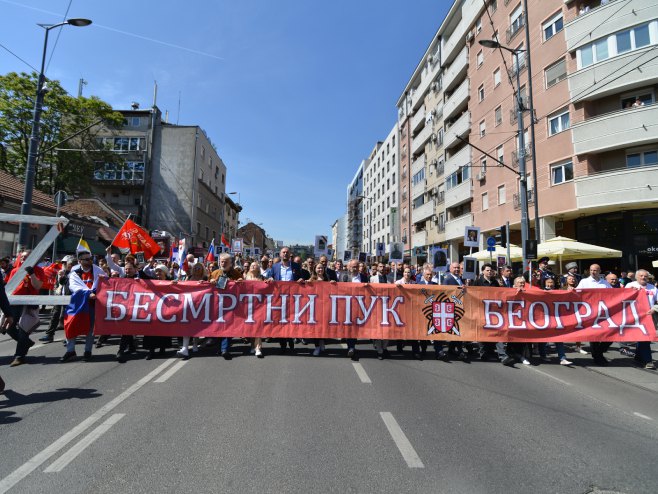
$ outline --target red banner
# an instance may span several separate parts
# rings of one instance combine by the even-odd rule
[[[534,291],[517,293],[516,289],[470,287],[464,292],[461,287],[341,283],[230,282],[224,291],[207,282],[171,282],[104,278],[99,284],[96,306],[95,333],[100,334],[127,334],[181,336],[203,336],[395,339],[410,340],[428,339],[474,341],[563,341],[644,341],[657,339],[646,293],[631,289],[595,289],[575,291]]]
[[[160,253],[162,248],[151,238],[147,232],[131,220],[127,219],[114,240],[112,245],[124,249],[129,249],[132,254],[143,252],[146,259],[153,257]]]

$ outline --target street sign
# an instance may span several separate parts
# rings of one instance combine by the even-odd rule
[[[494,247],[494,251],[495,249],[496,242],[495,237],[490,236],[490,237],[487,238],[487,245],[490,247]],[[492,249],[487,249],[490,250]]]
[[[487,249],[487,251],[491,252],[495,252],[495,246],[488,246]]]

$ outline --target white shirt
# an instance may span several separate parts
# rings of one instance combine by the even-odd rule
[[[579,283],[577,287],[578,289],[587,288],[613,288],[605,279],[601,278],[597,280],[590,276],[590,277],[582,279]]]
[[[647,293],[649,301],[649,304],[652,308],[658,301],[658,288],[653,285],[648,283],[643,287],[638,281],[634,281],[624,286],[625,288],[644,289]]]

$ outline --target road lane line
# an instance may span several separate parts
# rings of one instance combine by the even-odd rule
[[[393,416],[390,412],[379,412],[388,430],[409,468],[424,468],[424,465],[413,447]]]
[[[542,375],[568,386],[572,386],[572,384],[547,373],[537,369],[531,366],[523,366],[521,367],[526,368],[532,371],[542,374]]]
[[[59,472],[78,456],[89,446],[107,431],[122,418],[127,414],[114,414],[77,443],[69,450],[61,456],[43,471],[47,473]]]
[[[55,339],[51,342],[47,343],[42,343],[36,344],[31,347],[30,346],[30,350],[34,350],[50,345],[50,344],[63,341],[63,339],[61,338],[59,339]]]
[[[637,412],[633,412],[634,415],[641,418],[648,420],[652,420],[654,419],[650,417],[643,414]]]
[[[6,492],[31,473],[69,443],[137,391],[175,361],[177,359],[168,359],[159,366],[90,416],[54,442],[4,478],[0,482],[0,494]]]
[[[357,362],[353,362],[352,364],[356,372],[362,383],[367,384],[372,384],[372,382],[365,370],[361,364]]]
[[[341,348],[346,349],[348,348],[347,344],[345,343],[341,343],[340,346]]]
[[[163,383],[165,382],[180,369],[184,365],[187,363],[187,360],[181,360],[178,362],[153,382],[156,383]]]

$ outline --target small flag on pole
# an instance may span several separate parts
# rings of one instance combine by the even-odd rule
[[[207,262],[214,262],[215,260],[215,253],[214,238],[213,238],[209,247],[206,259]]]
[[[78,244],[76,248],[76,253],[87,252],[87,253],[91,253],[91,251],[88,242],[84,240],[82,236],[81,236]]]

